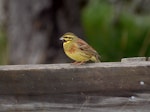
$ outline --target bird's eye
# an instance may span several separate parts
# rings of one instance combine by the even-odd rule
[[[65,41],[71,41],[73,38],[69,36],[65,36],[63,37]]]
[[[72,37],[68,37],[70,41],[71,40],[74,39]]]

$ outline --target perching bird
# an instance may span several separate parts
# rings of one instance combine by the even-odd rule
[[[83,40],[79,38],[74,34],[70,32],[66,33],[59,39],[63,41],[63,46],[65,54],[69,57],[75,61],[74,64],[79,64],[79,65],[91,60],[91,61],[96,62],[100,62],[99,58],[100,58],[99,54],[95,51],[97,50],[95,50]]]

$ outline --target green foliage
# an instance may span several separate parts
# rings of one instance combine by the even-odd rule
[[[88,43],[92,45],[100,54],[102,58],[102,61],[120,61],[121,58],[125,57],[146,56],[150,56],[150,16],[146,15],[139,15],[132,13],[129,12],[125,10],[121,10],[119,14],[117,16],[116,11],[116,9],[111,5],[105,2],[103,2],[99,0],[95,0],[90,2],[87,7],[83,10],[82,15],[82,20],[86,35]]]
[[[7,44],[6,33],[4,28],[0,27],[0,64],[7,64]]]

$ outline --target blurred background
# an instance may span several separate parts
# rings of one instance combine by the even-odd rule
[[[51,63],[56,63],[73,62],[66,57],[63,51],[61,42],[58,38],[68,31],[74,33],[81,38],[85,40],[98,51],[101,56],[101,61],[119,61],[125,57],[150,56],[150,0],[0,0],[0,64],[28,64]]]

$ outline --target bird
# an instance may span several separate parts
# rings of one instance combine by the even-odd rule
[[[80,38],[73,33],[72,32],[68,32],[66,33],[60,37],[60,40],[64,41],[63,42],[63,48],[66,55],[70,58],[76,62],[72,63],[74,64],[80,65],[86,63],[87,61],[100,62],[100,56],[96,50],[90,46],[90,45]]]

